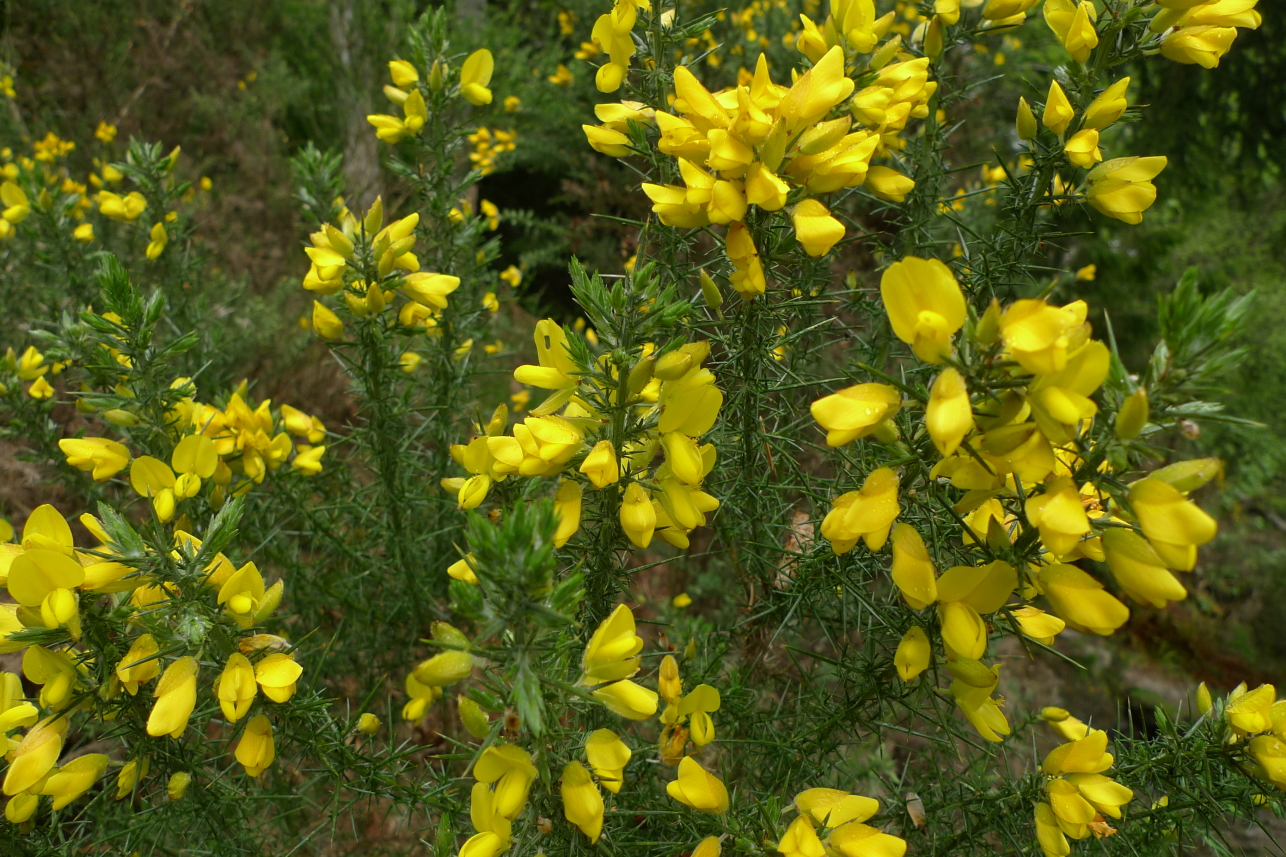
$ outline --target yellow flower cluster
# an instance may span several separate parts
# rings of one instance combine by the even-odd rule
[[[1233,689],[1217,710],[1205,683],[1201,684],[1197,691],[1198,710],[1208,719],[1213,708],[1216,715],[1222,714],[1220,721],[1227,729],[1226,743],[1234,745],[1247,740],[1246,748],[1254,774],[1279,789],[1286,790],[1286,702],[1278,699],[1274,685],[1263,684],[1251,691],[1244,682]]]
[[[85,513],[78,520],[101,544],[89,550],[77,550],[69,524],[52,506],[42,505],[29,516],[18,544],[0,544],[0,578],[13,602],[0,608],[0,652],[22,652],[22,674],[40,689],[35,701],[25,701],[21,683],[14,674],[0,674],[0,723],[9,762],[1,790],[9,799],[4,812],[9,822],[22,823],[35,815],[41,796],[50,796],[56,811],[87,792],[107,770],[108,756],[92,753],[58,767],[72,712],[90,695],[107,704],[95,709],[106,720],[131,707],[128,699],[157,678],[145,730],[153,737],[181,738],[195,709],[200,656],[184,655],[165,663],[173,649],[164,652],[151,632],[135,633],[155,625],[173,591],[129,565],[98,519]],[[274,612],[284,591],[280,580],[268,589],[253,562],[238,569],[220,552],[208,562],[203,579],[212,617],[220,617],[241,650],[232,654],[213,688],[229,724],[246,715],[259,692],[272,702],[283,703],[292,697],[302,671],[282,638],[247,632]],[[104,684],[95,679],[90,650],[82,646],[81,601],[106,597],[131,611],[131,620],[120,632],[134,634],[131,644]],[[252,778],[272,763],[272,727],[264,714],[251,721],[234,753]],[[148,760],[135,758],[121,769],[116,799],[129,795],[146,770]],[[201,547],[199,539],[176,529],[173,556],[179,562],[189,561]],[[14,635],[36,628],[54,635],[47,644],[30,643]],[[28,731],[17,739],[10,734],[21,727]]]
[[[329,223],[311,236],[311,246],[304,249],[310,260],[310,268],[303,281],[304,288],[318,295],[334,295],[342,292],[346,307],[354,317],[380,317],[396,300],[392,289],[399,287],[406,300],[397,312],[398,321],[404,328],[436,328],[436,318],[447,305],[447,298],[460,284],[459,278],[421,271],[419,262],[413,251],[419,215],[415,213],[385,226],[382,200],[378,198],[360,220],[345,207],[341,213],[339,229]],[[312,328],[324,339],[337,340],[344,337],[344,324],[331,308],[315,299],[311,321]]]
[[[459,851],[466,857],[494,857],[510,848],[512,822],[522,814],[537,772],[529,752],[516,744],[499,743],[486,747],[471,768],[476,781],[471,794],[471,818],[476,832]],[[592,693],[612,711],[633,719],[645,719],[657,711],[657,694],[628,680],[638,672],[643,640],[637,636],[632,613],[622,604],[596,631],[585,651],[581,684],[592,687],[608,683]],[[624,770],[633,752],[611,729],[599,729],[589,735],[583,746],[588,767],[578,759],[569,760],[563,769],[560,788],[565,817],[595,843],[601,834],[605,806],[599,786],[616,795],[624,784]],[[419,720],[430,703],[442,695],[441,688],[469,677],[476,663],[464,633],[439,621],[432,627],[433,640],[449,649],[419,663],[406,680],[410,700],[402,713],[406,719]],[[490,721],[480,706],[466,695],[458,696],[458,709],[462,721],[472,736],[481,739],[490,735]]]
[[[517,133],[513,130],[505,131],[498,129],[489,129],[481,126],[467,137],[474,150],[469,155],[470,163],[484,176],[494,172],[499,156],[515,150]]]
[[[1066,626],[1105,635],[1118,629],[1129,616],[1128,608],[1073,562],[1084,558],[1106,562],[1120,587],[1134,600],[1160,606],[1187,596],[1173,572],[1193,570],[1199,547],[1217,534],[1215,521],[1186,497],[1219,473],[1219,462],[1207,459],[1172,464],[1132,483],[1121,504],[1093,479],[1079,485],[1074,478],[1088,452],[1084,436],[1099,407],[1090,398],[1106,379],[1111,359],[1106,345],[1091,338],[1083,301],[1058,308],[1041,300],[1019,300],[1003,310],[995,301],[973,329],[974,347],[992,354],[1003,393],[983,396],[959,369],[953,339],[966,320],[965,299],[951,270],[938,260],[909,257],[891,265],[882,276],[881,293],[894,334],[923,362],[945,366],[933,383],[924,410],[924,428],[942,457],[929,474],[967,492],[954,508],[967,524],[966,543],[1016,544],[1025,530],[1034,529],[1044,552],[1021,573],[1005,560],[948,569],[939,578],[919,533],[904,523],[893,534],[892,578],[908,604],[917,611],[936,603],[953,695],[963,713],[987,740],[997,741],[1010,730],[993,692],[998,671],[981,663],[988,645],[987,616],[1003,609],[1017,590],[1025,600],[1043,594],[1055,616],[1031,605],[1007,607],[1024,635],[1048,645]],[[886,466],[870,472],[860,490],[836,498],[820,529],[838,555],[851,550],[860,538],[872,550],[882,549],[900,512],[898,474]],[[859,384],[813,402],[812,412],[834,447],[871,435],[889,442],[898,436],[892,420],[902,406],[901,393],[891,385]],[[903,680],[911,681],[930,664],[930,645],[922,629],[915,626],[903,641],[895,658]],[[1140,390],[1128,400],[1116,419],[1115,434],[1125,442],[1140,434],[1148,420],[1146,391]]]
[[[268,473],[289,462],[293,470],[306,477],[319,473],[326,446],[319,443],[326,435],[322,421],[286,404],[274,416],[269,399],[252,408],[243,397],[243,388],[233,392],[223,408],[184,398],[169,415],[171,430],[178,438],[169,464],[148,455],[134,459],[126,445],[103,437],[65,438],[58,443],[70,466],[91,473],[95,481],[106,481],[129,466],[131,485],[139,495],[150,499],[159,521],[168,523],[182,502],[199,494],[206,479],[213,485],[208,498],[210,506],[218,509],[228,497],[245,494],[256,484],[261,484]],[[138,419],[126,410],[105,411],[104,418],[122,425],[134,424]],[[191,386],[191,379],[179,378],[172,385],[176,390]]]
[[[651,8],[650,0],[614,0],[611,12],[600,16],[596,21],[592,31],[591,37],[601,51],[608,55],[610,61],[601,66],[596,74],[595,82],[598,90],[606,93],[618,91],[629,69],[630,61],[636,49],[632,34],[639,7],[650,12]]]
[[[26,388],[27,393],[32,399],[43,400],[50,399],[55,393],[55,388],[47,381],[47,376],[58,376],[68,365],[64,362],[46,363],[44,355],[33,346],[28,346],[20,356],[16,355],[12,348],[7,348],[4,356],[0,360],[0,396],[9,393],[11,383],[16,390],[24,380],[32,382]]]
[[[1157,0],[1157,4],[1162,10],[1153,20],[1150,26],[1152,32],[1162,34],[1161,54],[1174,61],[1186,64],[1197,64],[1208,70],[1217,67],[1221,58],[1229,51],[1237,36],[1237,28],[1258,29],[1263,18],[1255,8],[1258,0],[1209,0],[1195,3],[1190,0]]]
[[[503,404],[471,443],[452,446],[452,458],[472,475],[442,479],[442,487],[456,495],[461,508],[475,508],[484,501],[492,485],[514,474],[529,477],[554,476],[566,470],[578,456],[584,455],[578,471],[597,490],[628,479],[619,510],[621,528],[635,546],[647,548],[655,534],[679,548],[688,548],[690,531],[705,524],[705,514],[718,508],[718,500],[701,490],[701,483],[715,465],[714,445],[697,442],[713,425],[723,400],[712,373],[701,365],[710,350],[707,343],[686,344],[657,358],[649,350],[627,378],[629,401],[655,423],[643,437],[618,449],[610,437],[599,440],[586,452],[587,433],[603,430],[605,422],[593,402],[615,402],[618,384],[604,390],[573,361],[565,331],[550,318],[537,323],[535,337],[539,365],[520,366],[513,375],[519,383],[553,391],[551,396],[505,436],[509,415]],[[578,480],[564,478],[556,494],[556,507],[560,520],[554,543],[560,547],[579,530],[583,490]],[[664,460],[649,477],[645,476],[658,452],[664,452]],[[618,372],[603,359],[602,368],[610,373]]]
[[[384,87],[385,96],[402,110],[402,117],[385,114],[367,115],[367,120],[376,130],[376,136],[385,143],[395,144],[407,138],[417,136],[429,119],[425,91],[436,93],[442,89],[446,70],[442,62],[436,62],[430,71],[426,90],[422,90],[419,72],[412,63],[403,60],[393,60],[388,63],[392,84]],[[488,49],[481,49],[469,55],[462,65],[455,92],[473,105],[484,106],[492,102],[492,93],[488,87],[494,70],[494,58]]]
[[[753,77],[745,84],[716,93],[708,92],[685,65],[675,69],[674,113],[649,111],[636,104],[602,105],[595,111],[602,124],[582,126],[593,149],[617,158],[632,153],[629,123],[657,126],[659,151],[676,157],[683,185],[643,184],[661,222],[685,229],[715,224],[729,225],[725,249],[735,271],[730,282],[745,299],[764,293],[766,286],[764,271],[745,220],[752,205],[770,213],[782,210],[793,200],[791,214],[796,238],[810,256],[823,256],[845,236],[845,228],[816,197],[865,184],[877,197],[901,202],[915,182],[889,167],[871,166],[871,159],[902,147],[899,136],[910,119],[925,117],[937,83],[928,81],[928,58],[894,61],[899,41],[891,40],[868,61],[874,80],[859,92],[846,72],[845,53],[838,36],[829,40],[821,34],[804,49],[815,64],[786,87],[771,82],[766,56],[761,54]],[[869,51],[887,29],[887,18],[853,26],[844,38],[845,45],[867,33],[859,42]],[[826,118],[844,104],[848,111],[834,118]]]
[[[1067,741],[1050,752],[1044,760],[1043,771],[1049,778],[1045,785],[1045,800],[1035,806],[1035,822],[1037,837],[1045,857],[1065,857],[1071,852],[1067,839],[1080,840],[1093,836],[1103,838],[1117,833],[1103,817],[1122,818],[1121,808],[1133,800],[1133,791],[1103,774],[1113,765],[1114,757],[1106,751],[1109,736],[1102,730],[1091,729],[1061,709],[1045,708],[1042,714]]]

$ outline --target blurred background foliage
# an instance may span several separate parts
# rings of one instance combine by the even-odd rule
[[[395,211],[402,189],[386,166],[364,116],[382,110],[386,60],[403,52],[406,27],[430,5],[412,0],[101,0],[0,0],[0,58],[15,80],[14,96],[0,106],[27,146],[52,131],[64,139],[91,141],[100,121],[119,126],[116,155],[131,135],[182,148],[190,174],[210,177],[214,189],[199,216],[198,235],[214,261],[214,280],[190,284],[228,310],[210,319],[220,351],[212,383],[229,386],[244,376],[260,377],[259,395],[287,399],[337,426],[351,418],[352,405],[337,368],[320,357],[323,348],[295,324],[308,298],[299,288],[306,226],[299,213],[290,158],[309,145],[342,153],[351,205],[364,207],[380,192]],[[1208,424],[1181,441],[1180,456],[1218,455],[1228,464],[1218,540],[1206,556],[1192,597],[1163,611],[1136,609],[1127,648],[1077,653],[1092,669],[1069,694],[1097,700],[1098,715],[1111,717],[1122,703],[1176,701],[1191,676],[1225,688],[1240,680],[1268,680],[1286,674],[1286,586],[1282,585],[1286,543],[1286,329],[1286,32],[1279,10],[1269,3],[1261,29],[1241,32],[1234,55],[1215,72],[1165,62],[1134,70],[1137,102],[1151,105],[1146,126],[1126,125],[1113,133],[1131,135],[1130,150],[1168,155],[1160,199],[1140,227],[1074,214],[1078,238],[1048,251],[1061,268],[1094,267],[1093,280],[1075,283],[1076,295],[1090,300],[1096,329],[1109,319],[1128,365],[1142,366],[1158,332],[1156,305],[1188,268],[1195,269],[1203,292],[1256,293],[1243,364],[1227,378],[1227,411],[1261,426]],[[589,151],[579,127],[598,101],[591,68],[576,57],[602,2],[458,0],[458,48],[490,47],[496,58],[497,103],[512,95],[522,103],[513,111],[491,109],[482,120],[517,133],[517,146],[477,190],[502,209],[500,271],[513,264],[524,270],[517,303],[529,314],[509,319],[516,348],[525,348],[532,316],[576,322],[565,264],[573,253],[589,268],[618,273],[632,254],[633,229],[610,218],[641,216],[647,204],[629,168]],[[1009,136],[1020,80],[1004,79],[979,87],[949,109],[963,124],[951,139],[957,172],[948,178],[958,188],[977,188],[980,172],[1014,156],[991,150],[989,141]],[[1047,72],[1061,60],[1046,29],[1036,22],[966,61],[1003,67],[1006,53]],[[25,514],[37,501],[11,448],[4,451],[3,515]],[[779,43],[760,43],[744,10],[729,9],[707,41],[757,41],[771,57],[794,52]],[[759,15],[785,15],[811,4],[755,4]],[[707,67],[710,87],[735,80],[736,68]],[[863,279],[875,261],[852,254],[840,260]],[[85,169],[101,153],[84,146],[68,158]],[[719,4],[700,0],[691,11],[714,11]]]

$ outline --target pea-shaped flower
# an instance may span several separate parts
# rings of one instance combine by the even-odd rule
[[[255,779],[274,762],[275,756],[275,746],[271,724],[267,716],[261,714],[256,716],[249,721],[235,750],[235,758],[244,768],[247,775]]]
[[[953,335],[963,326],[966,313],[964,298],[954,274],[941,260],[908,257],[888,267],[881,278],[881,295],[895,334],[904,342],[910,345],[918,358],[927,363],[940,363],[951,352]]]
[[[146,726],[149,736],[158,737],[167,734],[174,738],[180,737],[187,726],[196,701],[196,681],[200,666],[194,657],[186,656],[177,660],[169,666],[161,677],[154,691],[155,701]]]
[[[667,792],[672,798],[689,807],[701,811],[719,814],[726,812],[729,802],[727,790],[722,781],[707,771],[691,757],[684,757],[678,767],[678,778],[667,784]]]

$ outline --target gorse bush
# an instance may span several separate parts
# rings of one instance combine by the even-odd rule
[[[392,191],[371,201],[347,196],[340,157],[308,147],[293,162],[308,236],[290,290],[307,292],[300,324],[344,377],[354,413],[327,426],[317,402],[270,400],[235,375],[239,330],[285,323],[249,304],[212,268],[193,221],[209,182],[183,180],[182,154],[99,130],[88,181],[76,145],[53,135],[5,152],[0,291],[12,324],[0,378],[4,434],[55,474],[47,502],[1,533],[0,568],[10,599],[0,611],[0,727],[6,736],[4,853],[43,855],[367,853],[457,855],[782,853],[785,857],[1174,852],[1217,837],[1226,820],[1281,810],[1286,778],[1286,713],[1270,684],[1151,713],[1146,723],[1086,723],[1072,707],[1006,705],[1005,660],[1080,669],[1059,640],[1117,633],[1137,606],[1180,602],[1217,523],[1193,498],[1223,476],[1218,459],[1174,460],[1172,439],[1221,413],[1219,380],[1244,357],[1236,342],[1251,299],[1202,294],[1192,272],[1159,302],[1159,338],[1145,366],[1126,366],[1109,320],[1078,297],[1063,249],[1094,217],[1138,225],[1164,185],[1165,153],[1131,151],[1129,62],[1220,63],[1241,29],[1259,26],[1254,0],[1044,0],[1043,23],[1026,20],[1038,0],[943,1],[881,12],[870,0],[706,12],[623,0],[590,14],[558,13],[562,36],[585,40],[548,86],[590,74],[603,94],[583,135],[606,169],[628,170],[643,220],[616,218],[633,235],[623,273],[568,265],[577,319],[524,321],[523,269],[502,263],[501,222],[538,227],[532,212],[499,209],[478,188],[523,142],[504,117],[523,109],[488,49],[458,50],[442,10],[425,15],[389,64],[388,110],[367,120],[386,153]],[[955,163],[953,142],[1000,65],[982,49],[1023,33],[1058,62],[1018,64],[1014,127],[990,142],[994,164]]]

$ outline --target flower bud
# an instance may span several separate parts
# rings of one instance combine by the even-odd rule
[[[1196,693],[1196,703],[1198,711],[1203,716],[1209,712],[1213,706],[1212,698],[1209,690],[1205,682],[1201,682],[1198,687]]]
[[[357,727],[358,731],[365,735],[372,736],[379,732],[381,725],[381,721],[377,716],[368,712],[362,714],[359,719]]]
[[[700,286],[703,298],[706,304],[710,309],[719,310],[723,303],[723,299],[717,285],[714,281],[703,268],[700,272]]]
[[[190,774],[185,772],[177,772],[169,778],[166,789],[167,795],[171,801],[178,801],[184,798],[189,787],[192,779]]]
[[[1115,422],[1115,435],[1122,440],[1131,440],[1138,436],[1147,423],[1149,416],[1149,402],[1146,388],[1139,388],[1123,402]]]
[[[1033,112],[1024,97],[1020,97],[1017,110],[1016,123],[1017,134],[1021,140],[1028,141],[1036,137],[1038,130],[1036,119]]]
[[[938,58],[943,50],[942,22],[939,16],[935,15],[928,25],[924,35],[923,50],[925,55],[932,59]]]
[[[484,739],[490,734],[490,720],[487,714],[477,702],[463,695],[458,695],[457,700],[457,707],[462,722],[468,732],[475,738]]]

